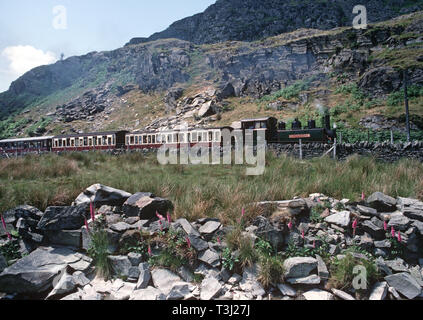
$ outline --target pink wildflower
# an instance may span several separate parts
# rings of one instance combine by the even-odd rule
[[[402,232],[398,231],[398,237],[397,235],[398,242],[400,242],[401,244],[402,240],[401,233]]]
[[[359,220],[355,219],[352,225],[353,231],[353,235],[355,235],[357,226],[358,225],[358,221]]]
[[[9,240],[12,240],[12,238],[10,234],[7,229],[5,221],[3,215],[0,215],[2,224],[7,236]]]
[[[301,235],[301,236],[304,241],[305,235],[305,233],[303,229]]]
[[[290,230],[292,230],[292,225],[293,227],[292,222],[291,220],[288,224],[289,231]]]
[[[90,211],[91,219],[94,223],[95,219],[95,211],[94,207],[93,202],[90,202]]]
[[[217,241],[219,245],[221,244],[221,240],[220,237],[217,237]]]
[[[165,220],[165,218],[156,211],[156,216],[157,216],[159,220]]]
[[[163,231],[163,225],[161,220],[159,220],[160,230]]]
[[[169,225],[170,225],[172,221],[170,213],[168,211],[167,216],[167,220]]]
[[[388,222],[384,221],[384,230],[387,231],[388,227],[387,223]]]
[[[395,231],[394,227],[391,227],[391,235],[394,239],[395,237]]]
[[[189,238],[190,237],[186,237],[186,241],[189,249],[191,248],[191,242]]]
[[[363,202],[365,200],[365,196],[364,192],[362,192],[362,195],[361,198]]]
[[[152,246],[148,245],[148,255],[151,256],[152,256],[152,252],[151,247]]]
[[[88,232],[89,233],[90,233],[90,229],[86,218],[84,216],[84,223],[86,228]]]
[[[316,246],[316,242],[317,241],[313,240],[313,247],[315,250]]]

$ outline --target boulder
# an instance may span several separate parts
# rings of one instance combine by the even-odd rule
[[[388,290],[388,286],[387,282],[377,282],[373,287],[370,295],[369,300],[384,300],[386,297]]]
[[[376,209],[360,205],[357,205],[357,207],[358,211],[364,215],[369,216],[378,216],[378,213]]]
[[[334,296],[330,293],[326,291],[318,289],[314,289],[303,293],[304,298],[307,300],[334,300]]]
[[[57,296],[65,295],[66,294],[71,292],[76,288],[76,284],[74,279],[72,275],[69,274],[65,271],[60,277],[60,278],[57,283],[49,294],[46,299],[51,299]]]
[[[200,299],[203,300],[210,300],[217,297],[221,292],[223,288],[222,287],[222,286],[216,278],[212,277],[207,277],[202,281],[201,286]]]
[[[180,226],[185,232],[187,234],[193,248],[198,251],[202,251],[208,249],[209,247],[208,243],[204,240],[202,239],[200,234],[186,219],[182,218],[183,219],[178,219],[175,223],[175,227]]]
[[[297,294],[295,289],[294,289],[290,286],[286,284],[278,284],[278,286],[277,286],[283,296],[286,296],[295,297],[296,295]]]
[[[139,266],[143,259],[143,258],[142,254],[133,252],[131,252],[128,254],[128,258],[131,263],[132,266]]]
[[[339,226],[345,228],[349,226],[350,222],[350,212],[348,211],[343,211],[331,215],[325,218],[325,222]]]
[[[364,231],[371,235],[373,239],[377,240],[381,240],[385,238],[385,232],[383,228],[384,227],[380,227],[374,224],[372,221],[366,220],[361,223],[361,227],[363,230]]]
[[[67,248],[62,247],[58,248],[48,247],[50,248],[39,248],[28,255],[19,260],[0,274],[0,285],[1,291],[9,293],[25,293],[23,294],[39,293],[45,291],[51,287],[54,278],[64,269],[69,265],[72,267],[83,261],[83,256]]]
[[[267,213],[271,213],[270,221],[273,223],[277,223],[285,219],[287,215],[293,217],[305,213],[307,213],[309,209],[305,200],[303,199],[293,199],[295,200],[279,201],[270,201],[260,202],[256,204],[260,209]]]
[[[396,210],[396,203],[397,203],[395,199],[380,192],[375,192],[368,198],[366,202],[370,207],[375,209],[380,212],[392,212]]]
[[[143,219],[147,220],[151,219],[156,218],[156,211],[165,216],[167,212],[173,209],[173,205],[171,201],[157,197],[156,197],[150,193],[136,193],[127,199],[122,208],[125,215],[129,217],[137,216]]]
[[[204,236],[208,237],[213,235],[221,226],[221,223],[217,221],[209,221],[203,225],[199,228],[199,232]]]
[[[74,281],[77,286],[82,287],[83,287],[90,283],[90,281],[85,275],[82,271],[77,271],[72,274],[72,276]]]
[[[142,301],[149,300],[165,300],[167,296],[163,294],[160,290],[153,287],[147,287],[149,288],[138,290],[136,290],[131,293],[129,300],[144,300]]]
[[[388,224],[389,230],[392,226],[397,232],[398,230],[402,231],[406,231],[411,224],[411,222],[409,218],[408,218],[400,212],[394,212],[390,217],[390,219]]]
[[[262,216],[258,216],[253,222],[253,226],[255,226],[254,234],[259,237],[271,243],[273,248],[279,249],[283,246],[284,242],[284,236],[281,231],[271,224],[269,220]]]
[[[148,288],[147,287],[151,279],[151,274],[149,269],[149,265],[146,263],[141,263],[138,268],[140,272],[138,280],[136,286],[136,290]]]
[[[212,252],[211,248],[200,253],[198,257],[199,260],[204,262],[213,267],[219,267],[221,263],[220,262],[220,256],[217,252],[213,251]]]
[[[184,300],[190,297],[191,297],[191,293],[194,289],[195,288],[192,284],[184,282],[180,282],[173,284],[173,285],[169,293],[166,298],[166,300]]]
[[[48,231],[45,233],[47,237],[48,241],[51,245],[56,245],[67,246],[76,249],[80,249],[82,245],[82,235],[81,230],[62,230],[60,231]]]
[[[182,282],[181,278],[172,272],[166,269],[154,269],[151,273],[152,279],[154,286],[167,296],[170,292],[175,282]]]
[[[315,257],[317,261],[318,265],[317,266],[318,270],[318,274],[321,279],[326,280],[329,278],[329,272],[325,263],[322,258],[318,255],[315,256]]]
[[[398,205],[399,209],[406,217],[417,220],[422,221],[423,221],[423,202],[416,199],[403,198],[399,197],[398,200]]]
[[[333,288],[331,290],[334,295],[339,298],[343,300],[357,300],[354,297],[347,293],[343,291]]]
[[[128,277],[129,275],[129,271],[132,266],[132,265],[127,256],[108,256],[108,259],[111,265],[112,271],[113,269],[113,274],[119,276],[124,276]]]
[[[103,205],[118,206],[122,206],[125,201],[131,196],[131,194],[122,190],[116,189],[106,186],[99,184],[94,184],[85,190],[75,199],[74,203],[77,205],[85,204],[86,205],[90,204],[90,202],[94,202],[95,206],[99,207]]]
[[[119,222],[110,226],[110,229],[116,232],[122,233],[134,227],[124,222]]]
[[[15,223],[18,219],[22,218],[25,219],[32,219],[36,221],[40,220],[43,214],[40,210],[32,206],[27,205],[23,205],[18,207],[17,207],[8,211],[4,213],[4,218],[6,223],[11,223],[11,224]]]
[[[404,296],[409,299],[413,299],[420,295],[422,290],[420,286],[416,280],[408,273],[404,272],[401,273],[393,274],[385,277],[385,280],[388,282],[389,286],[393,287],[400,293]]]
[[[286,278],[300,278],[307,277],[311,271],[317,268],[318,262],[315,258],[307,257],[292,257],[294,258],[289,258],[284,261],[283,265],[285,272],[284,274]]]
[[[306,277],[292,278],[288,278],[286,281],[291,284],[296,285],[317,285],[321,283],[321,279],[319,276],[312,274],[314,275],[311,275]]]
[[[80,205],[68,207],[48,207],[42,217],[38,224],[37,229],[44,231],[50,231],[73,230],[80,229],[84,224],[84,220],[87,216],[86,208],[87,208],[85,204]]]

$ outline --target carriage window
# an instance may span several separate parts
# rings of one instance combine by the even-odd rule
[[[139,145],[138,144],[138,136],[135,136],[135,144]]]
[[[178,141],[178,134],[173,134],[173,140],[176,144]]]
[[[138,136],[138,140],[140,145],[142,144],[142,136],[140,136],[142,135]]]
[[[112,145],[112,137],[108,137],[108,145]]]
[[[213,141],[213,132],[209,132],[209,140],[210,142]]]
[[[74,147],[75,145],[75,141],[73,138],[71,141],[71,146]]]
[[[266,122],[261,122],[261,128],[265,128],[263,129],[267,128],[267,126]]]
[[[152,137],[152,143],[155,144],[156,142],[156,137],[154,134]]]
[[[102,143],[103,145],[107,145],[111,143],[108,143],[108,137],[107,136],[103,136],[102,138],[103,142]]]
[[[193,132],[192,135],[192,142],[197,142],[197,132]]]
[[[62,140],[59,140],[59,147],[62,147]]]
[[[168,143],[172,143],[172,135],[169,134],[167,137],[167,141]]]
[[[187,142],[191,142],[191,133],[188,133],[188,137]]]
[[[89,138],[85,137],[83,139],[83,145],[86,146],[88,145],[88,139]]]
[[[126,136],[126,144],[129,144],[129,136]]]
[[[220,132],[216,131],[215,134],[215,141],[218,142],[220,141]]]
[[[75,146],[78,147],[79,145],[79,139],[76,139],[75,142]]]
[[[200,132],[198,135],[198,142],[201,142],[202,140],[202,135]]]
[[[88,139],[89,145],[90,146],[94,145],[93,144],[92,138],[90,138]]]
[[[134,143],[134,136],[131,136],[130,139],[130,144],[133,145]]]
[[[151,136],[152,135],[148,135],[148,142],[150,145],[152,141]]]
[[[54,140],[55,147],[57,148],[58,146],[58,141],[56,140]]]

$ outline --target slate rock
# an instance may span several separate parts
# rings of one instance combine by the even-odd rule
[[[306,300],[334,300],[334,296],[330,293],[329,292],[318,289],[313,289],[302,294]]]
[[[80,204],[89,205],[92,201],[97,208],[103,205],[116,206],[122,206],[125,201],[132,195],[125,191],[106,186],[99,184],[94,184],[82,192],[74,201],[76,205],[82,205]]]
[[[87,216],[87,207],[83,203],[83,205],[67,207],[48,207],[39,222],[37,227],[39,230],[46,231],[76,230],[79,229],[84,225],[84,220]]]
[[[155,287],[157,288],[166,296],[169,294],[172,288],[174,283],[178,282],[182,282],[181,278],[174,273],[166,269],[155,269],[151,271],[152,280]]]
[[[0,275],[0,285],[1,291],[8,293],[22,293],[24,294],[39,293],[44,291],[51,287],[54,279],[67,265],[72,266],[83,260],[83,256],[70,249],[64,247],[52,248],[42,248],[40,247],[31,253],[4,270]]]
[[[132,216],[140,217],[140,219],[150,220],[156,218],[156,212],[160,213],[161,215],[166,216],[167,212],[173,210],[173,205],[171,201],[157,197],[150,193],[136,193],[127,199],[123,205],[122,209],[124,213],[127,217],[134,217]]]
[[[366,201],[369,206],[379,211],[380,212],[391,212],[396,210],[396,205],[397,203],[396,199],[395,199],[380,192],[375,192]]]
[[[317,268],[318,262],[315,258],[307,257],[292,257],[294,258],[289,258],[285,260],[283,264],[285,272],[285,278],[300,278],[307,277],[311,271]]]
[[[339,226],[345,228],[349,226],[350,222],[350,212],[348,211],[343,211],[331,215],[325,218],[325,222]]]
[[[285,296],[295,297],[297,293],[295,289],[294,289],[290,286],[286,284],[278,284],[277,286],[282,295]]]
[[[386,297],[388,290],[388,286],[387,282],[377,282],[373,287],[370,295],[369,300],[384,300]]]
[[[140,272],[138,280],[136,287],[137,291],[139,289],[143,289],[147,288],[147,287],[150,282],[151,278],[151,274],[149,269],[149,265],[146,263],[141,263],[138,268]]]
[[[420,286],[414,278],[408,273],[404,272],[401,273],[393,274],[385,277],[385,280],[388,282],[389,286],[393,287],[400,293],[404,296],[409,299],[413,299],[420,295],[422,290]]]
[[[347,293],[343,291],[333,288],[331,290],[334,295],[339,298],[343,300],[357,300],[354,297]]]
[[[114,275],[120,276],[124,276],[128,277],[129,275],[129,271],[132,266],[132,265],[127,256],[108,256],[108,259],[111,265],[112,270]]]
[[[207,277],[202,281],[201,285],[200,298],[202,300],[210,300],[217,297],[221,292],[223,288],[222,286],[216,278],[212,277]]]
[[[213,267],[218,267],[221,265],[220,260],[220,255],[216,252],[209,249],[208,250],[201,252],[198,256],[198,260],[202,261],[208,264]]]
[[[166,295],[161,292],[160,290],[150,286],[145,289],[135,290],[131,293],[129,300],[143,300],[141,301],[150,300],[166,300]]]

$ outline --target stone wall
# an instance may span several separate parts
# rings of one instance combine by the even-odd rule
[[[423,161],[423,141],[414,141],[416,142],[391,144],[389,142],[379,143],[359,142],[351,144],[345,143],[337,145],[337,160],[344,160],[351,155],[356,154],[368,156],[372,156],[379,160],[391,162],[396,161],[402,158],[408,158]],[[309,144],[303,144],[302,147],[303,158],[308,159],[318,157],[329,151],[332,145],[319,143],[311,143]],[[292,145],[280,144],[269,144],[269,150],[275,151],[278,156],[285,154],[298,158],[299,158],[300,154],[299,144]],[[332,157],[333,153],[331,150],[330,154]]]

